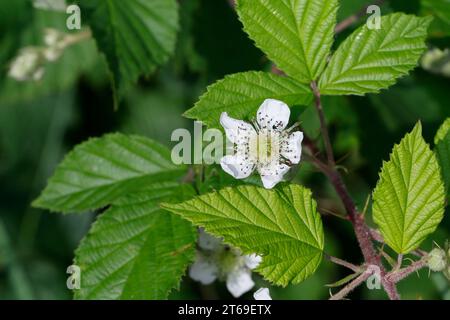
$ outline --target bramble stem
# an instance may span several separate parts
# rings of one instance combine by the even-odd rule
[[[395,283],[385,279],[386,272],[382,264],[380,255],[377,254],[373,245],[371,232],[362,215],[358,213],[356,206],[352,199],[340,174],[335,167],[334,156],[322,106],[320,91],[317,86],[317,82],[312,82],[311,85],[315,101],[315,106],[320,120],[322,137],[324,141],[328,162],[328,164],[323,163],[314,155],[312,156],[313,162],[329,179],[341,200],[349,217],[349,219],[352,223],[356,237],[362,252],[366,264],[375,266],[379,268],[380,275],[382,284],[390,299],[400,299],[396,289]],[[311,139],[306,140],[310,142],[307,146],[311,151],[315,149],[310,146]],[[352,283],[359,279],[357,278]]]
[[[407,277],[411,274],[421,269],[427,265],[428,256],[424,256],[423,258],[419,260],[414,262],[409,266],[401,269],[395,270],[386,275],[386,279],[387,279],[395,283],[396,283],[402,280]]]
[[[317,84],[314,80],[311,84],[311,87],[313,91],[316,109],[317,109],[320,122],[322,135],[324,142],[329,166],[334,168],[335,163],[333,151],[330,139],[329,137],[328,128],[326,124],[325,116],[323,111],[320,92],[318,88]]]
[[[324,257],[331,262],[335,263],[336,264],[347,268],[355,272],[360,272],[362,268],[351,263],[336,257],[325,254]]]
[[[374,269],[369,267],[360,275],[342,289],[337,293],[336,294],[331,296],[332,297],[328,300],[340,300],[346,297],[348,294],[365,281],[374,273]]]

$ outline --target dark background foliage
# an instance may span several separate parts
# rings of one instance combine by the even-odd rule
[[[192,123],[180,115],[192,106],[206,86],[228,74],[251,70],[270,70],[271,64],[246,36],[228,0],[180,0],[180,31],[175,54],[167,65],[160,68],[150,77],[141,79],[127,94],[118,111],[114,111],[111,90],[105,63],[91,41],[70,48],[58,62],[48,66],[46,75],[40,82],[28,84],[18,83],[6,77],[8,64],[23,46],[41,43],[43,27],[60,26],[65,14],[36,11],[27,0],[0,1],[0,299],[71,299],[71,293],[66,287],[66,269],[72,262],[74,250],[97,214],[61,215],[31,208],[29,203],[39,194],[56,165],[73,146],[91,137],[114,131],[144,135],[170,146],[170,135],[173,129],[181,127],[191,128]],[[397,85],[380,94],[363,97],[330,97],[323,100],[335,150],[351,192],[361,208],[375,185],[382,160],[387,160],[393,145],[421,119],[425,136],[430,144],[436,131],[445,118],[450,116],[450,79],[429,73],[419,67],[409,76],[400,80]],[[356,263],[362,261],[350,224],[330,216],[344,211],[325,179],[308,164],[302,163],[294,179],[313,189],[324,217],[327,251]],[[330,295],[325,285],[346,276],[346,271],[325,261],[315,275],[300,285],[271,289],[274,299],[324,299]],[[404,298],[442,299],[450,297],[448,282],[440,275],[430,275],[423,269],[419,276],[413,276],[400,284],[399,290]],[[231,298],[221,283],[203,288],[186,277],[180,291],[172,294],[172,298]],[[420,14],[420,1],[398,0],[382,8],[384,13],[391,10]],[[307,132],[315,138],[319,135],[318,119],[311,107],[298,117]],[[424,248],[431,249],[433,240],[441,244],[449,236],[450,219],[447,215],[437,233],[425,242]],[[352,14],[367,1],[361,0],[342,0],[340,19]],[[369,290],[363,285],[354,297],[371,298],[385,297],[382,290]],[[443,48],[450,47],[450,37],[431,37],[428,44]],[[348,30],[338,37],[338,43],[352,31]],[[263,280],[257,279],[257,286],[266,285]]]

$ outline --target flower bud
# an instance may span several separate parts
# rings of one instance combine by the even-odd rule
[[[425,53],[422,57],[421,64],[424,69],[437,74],[441,74],[446,76],[450,76],[450,53],[449,49],[441,50],[437,48],[434,48]]]
[[[44,42],[47,46],[51,47],[58,46],[64,39],[64,37],[65,35],[57,30],[53,29],[46,29],[44,33]]]
[[[447,262],[446,253],[445,251],[439,248],[434,248],[429,254],[428,258],[427,265],[430,269],[431,270],[437,272],[443,271],[446,267]]]
[[[53,62],[59,59],[63,52],[64,51],[60,49],[55,47],[52,47],[45,49],[43,52],[45,59],[50,62]]]
[[[38,80],[42,78],[44,71],[43,64],[42,59],[43,61],[42,53],[36,48],[24,48],[19,54],[13,61],[10,66],[9,70],[8,75],[18,81],[34,80]]]

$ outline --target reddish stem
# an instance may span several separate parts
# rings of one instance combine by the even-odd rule
[[[356,206],[351,197],[339,172],[336,170],[333,152],[326,123],[321,101],[321,95],[316,83],[312,82],[311,86],[314,95],[316,108],[321,124],[321,130],[327,154],[328,161],[328,165],[324,164],[313,155],[314,162],[323,173],[327,176],[334,187],[344,206],[354,229],[356,237],[362,252],[366,264],[376,266],[380,269],[380,274],[383,286],[390,299],[399,299],[395,284],[387,279],[385,279],[386,272],[381,262],[381,258],[376,252],[372,242],[372,236],[369,228],[365,222],[363,216],[358,213]]]

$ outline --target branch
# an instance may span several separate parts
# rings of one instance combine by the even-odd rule
[[[330,255],[324,254],[324,257],[331,262],[335,263],[336,264],[347,268],[355,272],[361,272],[361,270],[362,268],[346,261]]]
[[[336,294],[331,296],[332,297],[328,300],[340,300],[344,298],[357,287],[367,280],[370,276],[374,274],[378,268],[377,266],[368,266],[368,267],[365,271]]]
[[[310,84],[314,95],[316,110],[317,110],[320,121],[322,135],[324,142],[329,166],[334,168],[335,163],[333,151],[325,118],[321,101],[321,95],[316,82],[314,81]]]
[[[423,258],[419,260],[414,262],[409,266],[401,269],[395,270],[386,275],[386,279],[394,283],[397,283],[407,277],[411,274],[421,269],[427,265],[428,257],[429,256],[424,256]]]
[[[311,84],[315,100],[315,105],[320,119],[322,136],[326,148],[328,164],[322,163],[318,158],[313,155],[314,164],[328,177],[345,207],[348,216],[353,225],[354,231],[363,255],[366,264],[377,266],[379,270],[382,284],[390,299],[399,299],[395,284],[384,278],[386,273],[381,261],[381,257],[376,252],[372,242],[372,238],[370,230],[364,220],[364,217],[358,213],[356,206],[352,199],[340,174],[336,169],[332,147],[330,141],[328,130],[325,122],[325,118],[322,107],[320,91],[317,86],[317,83],[313,81]]]

